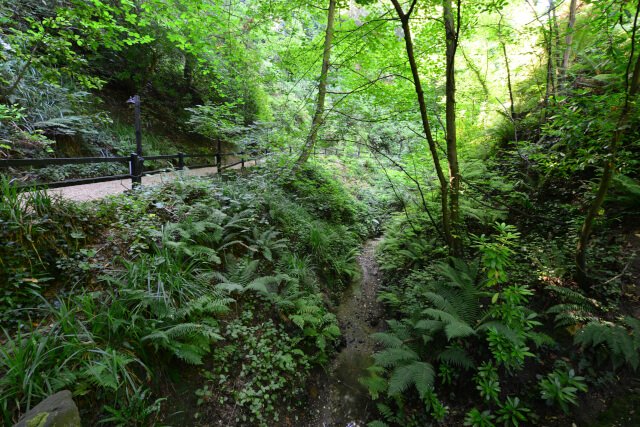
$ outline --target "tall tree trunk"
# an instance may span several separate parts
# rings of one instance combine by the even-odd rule
[[[413,44],[409,23],[409,19],[415,5],[416,1],[413,2],[408,12],[404,12],[398,0],[391,0],[401,22],[404,33],[405,44],[419,105],[423,128],[434,163],[434,167],[441,187],[441,208],[443,219],[443,230],[447,244],[451,248],[453,248],[454,243],[451,231],[450,216],[448,205],[448,182],[444,175],[440,162],[436,144],[433,138],[428,119],[425,99],[423,90],[421,84],[420,77],[414,53]]]
[[[145,76],[144,81],[144,85],[148,85],[150,82],[152,77],[155,72],[159,59],[156,50],[149,46],[149,48],[152,54],[152,60],[146,75]]]
[[[303,166],[307,161],[313,150],[319,128],[322,122],[323,117],[326,93],[326,84],[330,62],[331,47],[334,30],[334,19],[337,0],[330,0],[329,5],[322,66],[321,75],[319,80],[318,99],[316,110],[310,131],[302,151],[296,163],[297,168]]]
[[[451,248],[454,255],[458,257],[462,256],[461,227],[459,213],[459,196],[460,178],[457,149],[456,127],[455,84],[455,58],[458,42],[458,33],[460,14],[460,0],[457,2],[458,19],[457,26],[454,20],[452,5],[452,0],[444,0],[443,4],[446,44],[446,125],[447,131],[446,140],[449,169],[450,209],[451,230],[453,247]]]
[[[189,93],[191,89],[190,89],[193,82],[193,65],[195,62],[195,56],[189,52],[185,52],[184,57],[183,77],[184,83],[184,94]]]
[[[548,54],[547,63],[546,90],[545,95],[543,106],[544,106],[544,114],[543,123],[547,121],[548,110],[550,99],[553,95],[554,76],[553,45],[552,31],[551,22],[549,24],[549,35],[546,40],[547,44],[547,56]]]
[[[560,48],[561,44],[560,39],[560,33],[557,16],[556,15],[556,7],[553,0],[549,0],[551,17],[551,22],[554,24],[551,30],[552,34],[552,40],[555,40],[555,68],[557,73],[561,66],[562,60],[562,56],[560,52]]]
[[[514,100],[511,80],[510,75],[510,65],[507,53],[505,41],[503,39],[501,29],[501,24],[503,17],[502,13],[499,10],[500,18],[498,25],[498,33],[499,41],[502,47],[505,64],[507,72],[507,78],[508,88],[510,100],[510,109],[511,119],[515,122],[515,113]]]
[[[487,102],[489,98],[489,90],[485,79],[480,72],[480,70],[466,54],[462,46],[459,46],[459,49],[467,65],[476,76],[481,86],[482,86],[484,98],[484,102]],[[475,120],[475,116],[472,114],[472,120]],[[475,98],[472,98],[472,102],[475,103]]]
[[[573,29],[575,24],[576,16],[577,0],[571,0],[570,6],[569,19],[566,30],[564,50],[562,60],[559,71],[558,82],[559,88],[561,92],[564,88],[564,85],[566,77],[566,74],[571,53],[571,45],[573,41]]]
[[[588,287],[588,280],[586,268],[586,250],[593,227],[594,222],[606,197],[614,173],[616,168],[616,157],[620,142],[631,115],[633,100],[638,90],[640,82],[640,53],[636,60],[631,81],[628,81],[628,77],[631,66],[633,62],[638,15],[640,14],[640,2],[638,2],[634,23],[631,41],[631,48],[630,57],[625,72],[625,80],[629,83],[624,106],[621,111],[614,134],[612,138],[610,149],[611,153],[610,159],[605,163],[603,172],[596,196],[589,209],[581,230],[576,250],[575,263],[577,270],[576,278],[580,287],[586,290]]]
[[[553,43],[553,37],[552,20],[549,20],[549,31],[545,30],[545,25],[541,20],[534,5],[530,0],[525,0],[531,9],[536,19],[540,24],[541,31],[544,37],[547,53],[546,91],[544,96],[543,107],[543,116],[538,127],[538,138],[540,137],[541,129],[540,125],[546,123],[548,114],[549,100],[552,92],[552,85],[554,84],[554,80],[553,76],[554,72],[553,49],[552,47]],[[554,8],[552,0],[550,2],[550,8]]]

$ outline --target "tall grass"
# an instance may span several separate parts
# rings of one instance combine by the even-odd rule
[[[0,318],[4,321],[11,320],[5,310],[18,307],[30,297],[30,291],[35,290],[42,291],[43,284],[50,280],[56,269],[56,259],[67,257],[87,241],[88,231],[92,226],[85,215],[73,204],[52,196],[45,190],[35,188],[21,193],[6,177],[2,176],[0,182],[0,237],[4,243],[0,248]]]

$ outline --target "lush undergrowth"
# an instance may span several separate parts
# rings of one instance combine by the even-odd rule
[[[383,348],[373,356],[375,362],[368,377],[360,379],[368,388],[380,411],[380,420],[369,425],[429,425],[433,424],[482,426],[501,425],[565,425],[569,422],[592,422],[597,414],[593,402],[615,393],[616,380],[635,372],[639,363],[638,321],[635,306],[637,300],[631,272],[624,270],[630,265],[632,252],[622,252],[620,242],[631,228],[612,226],[617,222],[634,224],[626,209],[608,210],[598,225],[598,235],[609,229],[609,237],[594,237],[592,273],[602,285],[586,296],[571,279],[571,264],[577,231],[580,206],[567,197],[561,183],[550,183],[544,205],[521,202],[535,198],[529,187],[508,185],[504,177],[520,174],[514,152],[512,157],[505,156],[475,174],[475,185],[465,189],[468,199],[464,259],[451,258],[424,210],[408,204],[408,211],[397,214],[387,225],[379,257],[384,275],[379,300],[385,303],[389,318],[387,332],[373,335]],[[519,208],[510,212],[488,208],[479,203],[483,199],[492,203],[499,199]],[[426,193],[428,204],[438,194]],[[580,405],[591,409],[578,411]]]
[[[244,423],[272,425],[303,416],[304,383],[311,370],[325,362],[340,331],[329,309],[332,300],[356,272],[354,259],[360,241],[376,232],[377,212],[348,194],[340,182],[318,164],[303,171],[295,180],[279,174],[279,170],[267,166],[207,179],[178,177],[173,184],[146,188],[82,205],[56,199],[43,192],[13,194],[5,182],[1,226],[4,245],[0,254],[3,265],[3,343],[0,361],[0,408],[5,423],[11,423],[46,396],[61,389],[72,389],[85,423],[105,422],[120,425],[143,425],[165,419],[167,423],[186,416],[199,424],[221,419],[230,424]],[[191,383],[189,395],[166,402],[166,391],[187,380]],[[188,411],[169,418],[169,411]],[[203,369],[181,369],[193,365]]]

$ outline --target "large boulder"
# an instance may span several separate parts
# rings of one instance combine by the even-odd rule
[[[81,427],[78,409],[72,398],[72,393],[66,389],[48,397],[22,416],[14,427]]]

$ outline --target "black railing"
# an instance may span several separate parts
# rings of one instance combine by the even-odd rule
[[[79,185],[127,179],[131,179],[133,187],[141,183],[143,176],[166,172],[172,169],[182,170],[186,167],[193,169],[216,167],[218,171],[230,168],[239,165],[244,169],[246,161],[257,161],[270,153],[267,148],[262,152],[249,153],[249,159],[246,152],[234,153],[196,154],[185,154],[181,152],[174,155],[139,156],[136,152],[127,157],[95,157],[73,158],[23,159],[0,159],[0,168],[42,166],[78,164],[117,163],[129,164],[129,174],[105,176],[100,177],[77,179],[46,183],[37,183],[22,185],[17,185],[13,188],[19,191],[27,191],[34,188],[60,188]],[[144,171],[144,162],[155,160],[177,160],[178,164],[174,167],[148,171]],[[190,158],[216,158],[216,165],[206,164],[185,166],[185,160]],[[336,155],[345,154],[345,149],[324,148],[324,155]],[[226,156],[235,156],[241,159],[231,164],[223,165],[221,159]],[[370,153],[361,153],[359,148],[357,152],[347,154],[353,157],[372,157]],[[292,147],[280,148],[279,151],[293,153]],[[318,152],[314,149],[313,154],[317,156]]]

